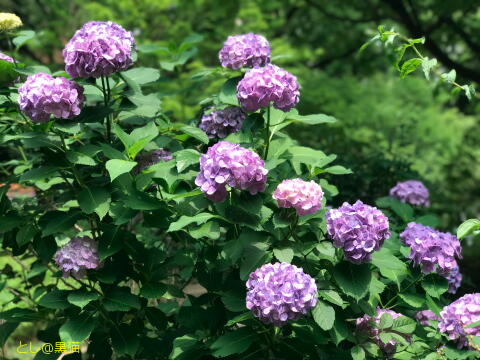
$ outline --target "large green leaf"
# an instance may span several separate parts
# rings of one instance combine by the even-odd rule
[[[168,232],[172,232],[180,230],[184,228],[190,224],[195,223],[198,225],[202,224],[213,218],[219,218],[219,216],[208,213],[199,213],[199,214],[192,216],[182,216],[176,221],[171,223],[169,227]]]
[[[236,96],[236,92],[237,85],[241,78],[242,77],[236,77],[228,80],[222,85],[219,96],[219,100],[225,104],[238,106],[238,100]]]
[[[100,187],[86,187],[79,193],[78,198],[78,202],[82,210],[87,214],[91,214],[95,212],[101,220],[108,212],[110,207],[110,194],[108,190],[104,188]]]
[[[448,281],[442,277],[435,274],[431,274],[426,276],[424,280],[422,280],[421,284],[427,294],[435,298],[438,298],[448,290]]]
[[[44,237],[71,229],[81,215],[80,211],[76,210],[71,210],[67,212],[56,211],[52,211],[45,214],[40,220],[40,226],[42,230],[42,236]]]
[[[96,318],[90,313],[83,313],[79,315],[70,316],[66,322],[60,327],[59,332],[60,337],[63,342],[81,342],[89,337],[96,324]]]
[[[335,280],[344,293],[356,299],[357,301],[367,295],[371,279],[371,273],[368,264],[357,265],[344,261],[337,265],[333,270],[333,275]]]
[[[160,70],[153,68],[141,67],[137,67],[126,71],[121,74],[124,76],[126,76],[137,83],[137,84],[142,85],[150,83],[157,81],[160,77]]]
[[[130,293],[128,289],[115,288],[106,294],[103,300],[103,305],[107,311],[128,311],[132,309],[136,309],[139,310],[141,306],[139,297]]]
[[[392,254],[389,250],[385,248],[381,248],[380,250],[373,253],[371,262],[379,269],[381,274],[385,277],[391,280],[396,282],[398,286],[408,275],[409,271],[405,263]]]
[[[335,320],[335,311],[333,307],[327,304],[321,300],[318,300],[316,307],[312,310],[312,314],[315,321],[323,330],[329,330],[333,327]]]
[[[117,177],[123,174],[130,172],[137,164],[137,162],[117,159],[111,159],[113,160],[108,160],[106,164],[106,168],[109,173],[111,181],[113,182]]]
[[[38,300],[38,304],[44,307],[52,309],[65,309],[71,306],[67,300],[67,295],[68,297],[69,292],[64,290],[55,290],[48,292],[42,297]]]
[[[457,230],[457,235],[458,239],[461,239],[466,236],[477,230],[480,230],[480,220],[478,219],[468,219],[459,226]]]
[[[101,296],[96,292],[89,291],[83,290],[72,291],[69,295],[68,293],[67,301],[72,304],[81,308],[85,307],[87,305],[92,301],[96,300]]]
[[[169,359],[174,360],[194,360],[199,358],[204,355],[199,342],[196,338],[189,334],[183,336],[175,338],[173,342],[173,346],[172,351],[169,356]]]
[[[253,342],[253,341],[258,335],[250,329],[245,327],[236,330],[232,332],[229,332],[217,339],[214,343],[209,346],[212,352],[212,355],[218,358],[224,358],[231,355],[236,354],[242,353],[248,349]]]

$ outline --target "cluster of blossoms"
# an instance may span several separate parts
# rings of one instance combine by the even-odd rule
[[[232,144],[225,141],[221,141],[209,148],[206,154],[203,154],[200,159],[200,171],[195,180],[195,184],[205,193],[209,199],[218,202],[224,201],[227,195],[226,185],[231,187],[243,190],[247,190],[253,195],[265,189],[268,170],[264,168],[264,161],[255,153],[236,144]]]
[[[52,114],[55,118],[71,119],[80,114],[82,105],[85,100],[83,93],[83,88],[74,82],[63,77],[59,77],[55,78],[49,74],[43,73],[38,73],[28,77],[24,84],[18,90],[19,96],[18,100],[21,110],[34,122],[40,123],[49,121]]]
[[[266,67],[250,69],[240,81],[237,86],[237,98],[243,109],[249,112],[253,112],[263,107],[268,107],[271,102],[275,108],[286,112],[290,111],[299,101],[299,85],[295,76],[275,65],[269,64],[265,66]]]
[[[11,183],[8,188],[6,195],[9,200],[12,200],[18,198],[33,198],[36,196],[36,192],[34,187],[28,186],[23,186],[17,183]],[[0,187],[5,186],[5,184],[0,184]]]
[[[73,239],[55,253],[54,258],[57,266],[63,273],[64,277],[72,276],[78,279],[84,277],[87,269],[97,269],[100,265],[97,244],[94,240],[88,237],[78,237]]]
[[[409,181],[399,182],[390,190],[390,196],[396,198],[402,202],[410,204],[416,206],[430,207],[429,196],[429,191],[422,182],[415,180],[407,180]]]
[[[432,325],[431,321],[440,321],[440,317],[438,316],[430,310],[421,310],[423,311],[419,311],[415,314],[415,318],[421,325],[426,326],[430,326]]]
[[[340,208],[329,210],[326,214],[327,232],[333,240],[333,245],[338,248],[342,248],[345,254],[345,258],[355,264],[359,264],[367,262],[371,260],[371,254],[380,249],[386,239],[390,236],[388,219],[381,211],[374,207],[365,204],[359,200],[352,205],[345,202]]]
[[[16,15],[12,13],[2,13],[4,12],[0,13],[0,31],[8,31],[13,30],[21,26],[22,26],[22,22],[20,18]]]
[[[454,294],[456,293],[458,289],[461,285],[462,279],[462,274],[461,274],[458,266],[457,266],[445,276],[448,282],[449,287],[448,292]]]
[[[450,339],[456,341],[459,348],[466,347],[469,345],[468,336],[480,336],[480,325],[469,328],[465,327],[476,322],[480,321],[480,293],[474,293],[465,295],[444,308],[440,313],[441,318],[438,326],[440,331],[447,334]]]
[[[270,62],[270,46],[268,41],[263,36],[249,32],[248,34],[236,35],[228,37],[219,53],[219,59],[222,66],[231,69],[239,69],[243,67],[260,67],[264,66]]]
[[[304,273],[302,269],[290,264],[281,262],[283,263],[266,264],[250,274],[246,284],[247,288],[246,305],[249,310],[252,310],[253,314],[265,323],[277,326],[282,326],[291,320],[296,320],[301,316],[306,314],[317,304],[317,287],[313,278]]]
[[[309,182],[296,178],[298,179],[291,179],[283,180],[277,187],[273,194],[273,198],[277,201],[279,206],[285,208],[294,208],[299,216],[316,213],[321,207],[321,203],[323,196],[323,192],[320,186],[315,182],[313,180]]]
[[[14,62],[13,58],[5,54],[0,52],[0,60],[2,60],[12,63]]]
[[[390,315],[394,319],[403,315],[390,310],[377,308],[376,316],[372,318],[368,315],[364,315],[364,316],[356,320],[356,332],[357,334],[365,336],[375,343],[384,353],[388,358],[396,352],[397,340],[392,339],[385,343],[380,338],[381,329],[379,329],[380,320],[382,315],[386,313]],[[410,336],[406,335],[403,335],[407,341],[411,341]]]
[[[137,174],[143,170],[147,168],[160,162],[164,162],[169,161],[173,159],[172,153],[162,148],[157,149],[141,155],[137,155],[135,159],[137,164],[133,170],[134,173]]]
[[[132,63],[132,49],[135,45],[134,39],[132,33],[127,31],[119,25],[113,22],[104,22],[92,21],[86,23],[77,31],[64,48],[63,55],[66,66],[65,67],[66,72],[73,78],[79,77],[83,78],[94,77],[107,76],[116,72],[126,70]]]
[[[230,106],[224,109],[209,112],[203,115],[200,122],[199,127],[201,129],[207,134],[209,138],[223,138],[232,133],[238,132],[242,127],[246,115],[240,107]]]
[[[410,248],[409,258],[412,259],[415,265],[421,266],[422,272],[427,273],[436,272],[449,280],[450,286],[450,292],[454,292],[458,287],[461,280],[457,262],[455,258],[461,258],[461,246],[459,240],[451,234],[447,233],[443,233],[427,226],[411,222],[400,235],[402,242]]]

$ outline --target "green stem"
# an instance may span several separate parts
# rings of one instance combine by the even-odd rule
[[[102,90],[104,97],[104,103],[105,107],[109,107],[110,95],[110,88],[108,78],[105,78],[102,74],[101,78],[102,86]],[[111,141],[111,120],[109,115],[106,115],[105,119],[106,129],[106,133],[105,135],[109,144]]]
[[[265,144],[266,146],[264,156],[264,160],[266,161],[268,157],[269,148],[270,142],[270,104],[269,104],[266,111],[267,115],[267,120],[265,132]]]

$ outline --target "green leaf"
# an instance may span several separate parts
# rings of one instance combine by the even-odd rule
[[[392,331],[393,331],[405,334],[410,334],[414,332],[416,327],[416,321],[412,319],[405,316],[401,316],[394,319],[393,320],[393,324],[391,327]]]
[[[427,80],[431,79],[430,78],[430,73],[431,69],[435,67],[437,65],[437,61],[435,58],[431,59],[427,58],[429,57],[424,57],[422,61],[422,69],[424,73]]]
[[[379,328],[382,329],[386,329],[392,327],[393,323],[393,318],[389,313],[385,313],[381,315],[379,324]]]
[[[192,223],[196,223],[198,225],[202,224],[213,218],[219,218],[219,216],[208,213],[199,213],[199,214],[189,217],[191,216],[182,216],[176,221],[171,223],[169,227],[168,232],[172,232],[180,230]]]
[[[220,227],[218,222],[212,221],[210,221],[203,224],[198,228],[189,230],[189,235],[196,239],[207,238],[215,240],[219,239],[221,234],[220,231]]]
[[[480,321],[476,321],[466,326],[463,327],[466,329],[471,329],[469,328],[479,327],[480,325]]]
[[[137,163],[138,162],[115,159],[111,159],[113,160],[108,160],[106,163],[106,168],[109,173],[111,181],[111,182],[119,176],[126,173],[130,172],[137,164]]]
[[[222,297],[222,301],[227,309],[233,312],[242,312],[248,310],[246,309],[245,292],[233,289],[233,290],[226,291]]]
[[[245,248],[240,268],[240,277],[242,280],[246,280],[251,272],[252,272],[260,266],[267,262],[271,255],[267,251],[269,245],[266,243],[260,242],[251,243]]]
[[[191,165],[198,164],[201,154],[197,151],[193,149],[187,149],[176,152],[175,155],[177,171],[180,173],[184,170]]]
[[[4,348],[3,347],[11,334],[15,331],[19,324],[18,322],[6,322],[1,324],[0,325],[0,347]]]
[[[198,358],[203,356],[203,351],[199,351],[200,345],[197,340],[194,336],[188,334],[183,336],[175,338],[173,342],[173,346],[172,351],[169,356],[169,359],[174,360],[194,360]]]
[[[179,130],[188,135],[196,139],[205,144],[209,144],[209,139],[207,135],[200,129],[199,128],[187,125],[180,124],[179,126]]]
[[[417,294],[413,293],[399,293],[399,297],[409,305],[415,308],[421,308],[423,307],[425,302],[425,298]]]
[[[398,286],[409,274],[408,268],[406,264],[395,256],[386,248],[381,248],[380,250],[373,253],[371,262],[379,269],[381,274],[385,277],[396,282]]]
[[[351,355],[353,360],[364,360],[365,358],[365,352],[363,348],[357,345],[351,348]]]
[[[140,295],[146,298],[159,298],[163,296],[167,290],[167,285],[157,282],[150,282],[143,285],[140,290]]]
[[[404,78],[409,74],[417,69],[422,63],[422,59],[418,58],[413,58],[408,60],[403,63],[400,72],[400,78]]]
[[[89,337],[96,324],[96,319],[92,316],[94,314],[84,313],[79,315],[69,316],[67,322],[60,327],[59,332],[60,337],[62,341],[67,343],[74,342],[81,342]]]
[[[297,122],[310,125],[315,125],[325,123],[331,123],[338,122],[336,121],[338,120],[331,116],[323,114],[300,115],[298,115],[300,114],[287,114],[286,118],[288,119],[295,120],[295,122]]]
[[[283,248],[281,249],[274,249],[273,251],[274,255],[280,262],[284,262],[291,263],[292,260],[294,256],[294,251],[290,248]]]
[[[96,300],[100,297],[98,293],[84,290],[78,290],[70,293],[67,297],[67,301],[70,303],[83,309],[84,307],[92,301]]]
[[[11,214],[7,214],[9,215],[1,216],[0,219],[0,233],[4,233],[9,231],[15,228],[24,223],[25,219],[19,216]]]
[[[44,307],[52,309],[65,309],[71,306],[70,305],[67,300],[67,298],[69,291],[63,290],[55,290],[48,292],[42,297],[38,300],[38,304]]]
[[[96,164],[95,160],[91,157],[87,155],[77,151],[68,151],[66,154],[67,159],[72,163],[75,164],[91,166],[95,166]]]
[[[456,79],[456,72],[453,68],[451,71],[447,73],[441,74],[441,78],[446,82],[450,84],[454,83]]]
[[[227,326],[228,327],[244,321],[247,320],[253,319],[253,315],[251,311],[248,311],[235,317],[227,322],[225,326]]]
[[[118,329],[113,330],[111,335],[112,346],[115,351],[118,355],[126,354],[135,359],[135,355],[140,345],[140,341],[136,332],[132,327],[126,324],[121,324]]]
[[[41,167],[30,170],[22,174],[20,178],[20,182],[27,182],[25,181],[33,182],[50,178],[57,175],[58,167],[46,166],[42,167]]]
[[[27,224],[27,225],[22,226],[19,230],[16,236],[16,241],[19,247],[20,247],[30,242],[35,236],[38,232],[38,230],[35,225],[31,224]],[[1,219],[0,222],[1,224]]]
[[[344,261],[337,265],[333,270],[333,276],[342,291],[346,294],[356,299],[357,301],[367,295],[371,279],[371,273],[368,264],[357,265]]]
[[[448,290],[448,281],[442,277],[438,276],[434,274],[432,274],[425,277],[425,278],[421,283],[422,287],[423,287],[427,294],[435,298],[440,298],[440,296]]]
[[[111,199],[110,198],[110,193],[105,188],[97,187],[92,188],[86,187],[79,193],[78,198],[78,202],[81,209],[87,214],[91,214],[95,212],[101,220],[108,213],[110,206]]]
[[[15,65],[12,63],[8,61],[4,60],[0,60],[0,85],[3,87],[7,87],[13,83],[18,76],[17,72],[15,70]]]
[[[339,175],[352,174],[352,170],[339,165],[335,165],[327,168],[323,171],[325,172],[336,175]]]
[[[242,353],[248,349],[257,335],[250,329],[245,327],[236,330],[225,334],[216,340],[210,347],[213,356],[219,358],[224,358],[231,355],[236,354]]]
[[[228,80],[222,85],[219,96],[219,100],[225,104],[231,105],[238,106],[238,100],[236,94],[236,90],[238,83],[241,79],[241,77],[236,77]]]
[[[160,70],[153,68],[142,67],[138,67],[122,72],[122,76],[126,76],[136,82],[137,84],[142,85],[148,84],[157,81],[160,77]]]
[[[468,219],[459,226],[457,230],[457,239],[461,239],[468,235],[477,230],[480,230],[480,220],[478,219]]]
[[[333,307],[320,300],[318,300],[316,307],[312,310],[312,314],[315,321],[323,330],[329,330],[333,327],[335,320],[335,311]]]
[[[15,45],[17,50],[27,42],[35,37],[35,32],[31,30],[23,30],[18,32],[17,31],[17,36],[12,39],[13,44]]]
[[[131,309],[135,309],[139,310],[141,306],[139,297],[130,293],[129,289],[123,288],[125,289],[116,288],[106,294],[103,301],[103,305],[107,311],[128,311]]]
[[[42,230],[42,237],[44,237],[69,230],[71,229],[76,222],[81,216],[81,212],[78,210],[71,210],[67,212],[57,211],[51,211],[45,214],[40,220],[40,226]]]

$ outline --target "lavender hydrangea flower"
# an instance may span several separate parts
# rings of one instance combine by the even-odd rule
[[[221,110],[212,111],[203,115],[199,127],[201,129],[207,134],[209,138],[223,138],[232,133],[238,132],[242,127],[246,114],[238,107],[231,106]]]
[[[423,311],[419,311],[415,314],[415,318],[421,325],[426,326],[430,326],[432,325],[431,321],[440,321],[440,317],[434,313],[430,310],[421,310]]]
[[[461,274],[458,266],[455,268],[447,274],[446,274],[445,278],[447,279],[449,287],[448,290],[449,293],[454,294],[456,293],[458,289],[461,285],[462,279],[462,274]]]
[[[279,206],[285,208],[294,208],[299,216],[316,213],[321,207],[321,203],[323,196],[323,192],[319,184],[313,181],[307,182],[298,178],[296,179],[291,179],[283,180],[277,187],[273,194],[273,198],[277,201]]]
[[[467,294],[448,305],[444,307],[440,313],[441,319],[438,326],[440,331],[447,334],[450,339],[456,341],[459,349],[460,348],[469,346],[468,336],[480,336],[480,325],[470,328],[464,328],[473,323],[480,321],[480,293],[474,293],[472,294]]]
[[[137,174],[143,170],[147,168],[160,162],[165,162],[169,161],[173,159],[172,153],[162,148],[160,148],[141,155],[137,155],[135,161],[136,159],[137,164],[133,170],[134,173]]]
[[[455,257],[461,258],[461,248],[459,240],[454,236],[448,233],[443,233],[424,225],[410,222],[404,231],[400,234],[400,238],[404,244],[410,247],[410,252],[409,257],[415,265],[421,266],[422,272],[427,273],[437,272],[444,277],[458,267]]]
[[[266,177],[268,170],[264,168],[264,161],[255,153],[236,144],[232,144],[225,141],[221,141],[207,149],[207,153],[202,155],[200,159],[200,171],[196,178],[195,183],[206,194],[209,199],[218,202],[224,201],[227,195],[226,186],[249,191],[252,195],[265,190],[266,182]]]
[[[422,182],[415,180],[407,180],[409,181],[399,182],[390,190],[390,196],[396,198],[402,202],[410,204],[416,206],[430,207],[429,196],[429,191]]]
[[[368,315],[364,315],[364,316],[356,320],[356,330],[357,334],[361,334],[367,337],[376,344],[377,344],[387,357],[391,357],[396,351],[397,341],[393,339],[384,344],[380,337],[381,329],[379,329],[380,320],[382,315],[386,313],[390,315],[394,319],[404,315],[390,310],[377,308],[376,316],[372,318]],[[408,335],[403,335],[407,341],[411,341],[411,337]]]
[[[52,114],[56,118],[71,119],[79,115],[85,99],[83,92],[83,88],[74,82],[63,77],[54,77],[45,73],[38,73],[28,77],[24,84],[18,90],[19,96],[18,100],[21,110],[34,122],[40,123],[49,121]]]
[[[14,62],[13,58],[1,52],[0,53],[0,60],[9,61],[7,62],[13,63],[14,63]]]
[[[317,304],[317,287],[313,278],[307,274],[304,273],[302,269],[288,263],[283,263],[266,264],[250,274],[246,284],[248,292],[246,298],[246,307],[253,312],[253,314],[263,322],[277,326],[283,326],[289,321],[293,321],[306,314]]]
[[[264,66],[270,62],[270,46],[268,41],[263,36],[252,33],[237,35],[228,37],[219,53],[219,59],[222,66],[228,68],[235,69],[239,69],[243,67],[260,67]]]
[[[105,22],[92,21],[86,23],[77,31],[64,48],[63,55],[66,66],[65,67],[66,72],[73,78],[80,77],[85,78],[92,77],[96,78],[128,69],[132,63],[132,48],[136,45],[132,33],[127,31],[119,25],[111,21]]]
[[[380,249],[386,239],[390,236],[388,219],[381,211],[374,207],[365,204],[359,200],[352,205],[345,202],[340,208],[329,210],[326,214],[327,232],[333,240],[333,245],[338,248],[342,248],[346,259],[355,264],[359,264],[367,262],[371,260],[371,254]]]
[[[237,85],[237,97],[240,104],[245,111],[249,112],[253,112],[272,103],[274,107],[285,112],[289,111],[298,103],[300,94],[299,89],[299,85],[296,77],[278,66],[269,64],[264,67],[251,69],[247,71],[244,77]]]
[[[86,269],[96,269],[100,267],[100,262],[97,247],[97,243],[92,239],[88,237],[76,237],[56,252],[54,256],[56,264],[62,271],[64,277],[72,276],[78,279],[86,275]]]

